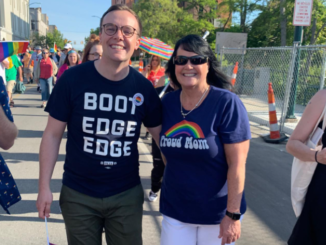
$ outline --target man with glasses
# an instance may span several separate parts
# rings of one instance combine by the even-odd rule
[[[48,124],[43,135],[42,143],[40,149],[40,168],[39,191],[37,206],[40,218],[49,217],[52,194],[50,188],[50,181],[57,157],[62,135],[68,125],[68,137],[66,157],[60,201],[61,208],[66,227],[67,236],[69,244],[101,244],[103,227],[105,230],[107,243],[118,245],[142,245],[142,216],[144,195],[139,176],[139,156],[137,146],[142,122],[146,126],[157,142],[161,128],[161,102],[152,84],[134,69],[129,67],[129,61],[133,53],[139,47],[142,27],[139,19],[135,13],[125,5],[114,5],[102,15],[100,26],[100,42],[103,47],[102,59],[87,62],[65,71],[53,92],[45,110],[49,113]]]

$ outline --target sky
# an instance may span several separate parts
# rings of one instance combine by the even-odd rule
[[[86,37],[90,35],[90,31],[92,28],[95,29],[99,26],[100,18],[103,14],[111,5],[111,0],[30,0],[30,7],[36,8],[37,7],[42,7],[42,12],[48,15],[50,25],[56,25],[58,29],[68,40],[72,41],[72,44],[75,49],[80,50],[84,48],[84,44],[80,44],[84,39]],[[76,41],[76,44],[73,43]],[[98,17],[91,17],[96,16]]]

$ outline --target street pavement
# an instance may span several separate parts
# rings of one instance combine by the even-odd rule
[[[263,142],[259,135],[266,132],[266,129],[252,122],[252,136],[251,147],[247,162],[246,185],[246,196],[248,209],[242,222],[242,235],[237,245],[265,245],[285,244],[295,223],[295,217],[291,206],[290,195],[290,178],[292,158],[285,150],[285,144],[274,145]],[[39,172],[38,155],[41,138],[47,122],[47,114],[40,107],[41,103],[40,94],[36,92],[36,85],[28,85],[25,94],[14,96],[16,107],[12,109],[16,125],[19,129],[19,135],[13,147],[7,151],[1,151],[16,181],[22,196],[22,200],[10,208],[11,215],[7,215],[1,208],[0,213],[0,245],[27,244],[46,244],[46,234],[44,221],[39,219],[35,204],[38,190],[38,176]],[[151,146],[150,141],[140,139],[138,144],[140,155],[140,173],[145,194],[143,225],[143,237],[144,245],[158,245],[161,228],[161,216],[159,212],[159,202],[148,202],[147,197],[150,187],[150,174],[152,167],[152,160],[150,152]],[[56,166],[52,177],[51,186],[54,200],[51,209],[51,216],[48,221],[50,241],[57,245],[67,244],[64,225],[58,202],[64,163],[66,138],[63,137]],[[142,129],[142,136],[146,133]]]

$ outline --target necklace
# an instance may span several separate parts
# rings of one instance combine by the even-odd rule
[[[181,113],[184,119],[188,114],[189,114],[195,109],[196,109],[206,94],[207,90],[208,92],[209,86],[205,91],[200,99],[194,107],[193,109],[186,113],[183,112],[182,103],[182,90],[181,93],[181,102],[180,100],[181,106]]]

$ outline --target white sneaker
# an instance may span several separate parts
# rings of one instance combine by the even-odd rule
[[[150,202],[155,202],[157,200],[158,194],[151,191],[150,191],[148,195],[148,198]]]

